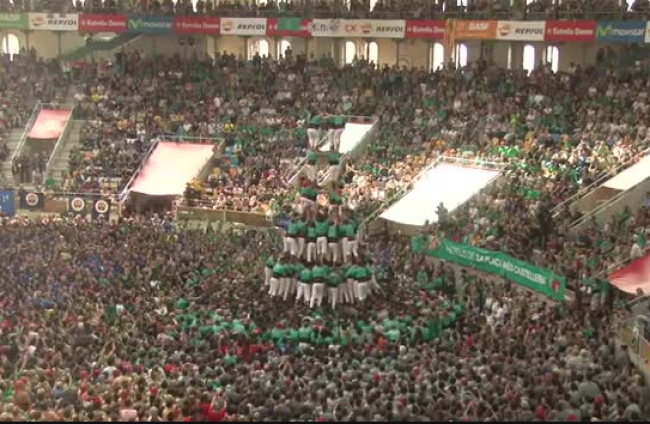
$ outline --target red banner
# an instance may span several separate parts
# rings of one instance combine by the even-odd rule
[[[582,20],[566,21],[550,20],[546,22],[545,41],[556,42],[566,41],[571,42],[590,42],[595,40],[596,22],[591,20]]]
[[[216,17],[207,17],[185,16],[177,16],[174,20],[174,32],[180,34],[192,34],[215,35],[220,35],[220,18]]]
[[[626,293],[632,294],[636,294],[638,289],[642,289],[646,295],[650,293],[650,254],[648,254],[632,262],[628,265],[612,273],[609,277],[610,283]]]
[[[418,38],[429,39],[444,39],[446,26],[446,22],[441,20],[406,20],[405,38],[410,39]]]
[[[41,110],[37,118],[28,135],[28,138],[39,139],[57,139],[63,132],[66,123],[71,114],[71,110]]]
[[[111,14],[81,14],[79,18],[79,32],[113,32],[120,33],[126,31],[127,23],[127,15]]]
[[[267,18],[266,33],[267,36],[285,37],[311,37],[311,32],[310,27],[311,23],[311,19],[289,18]]]

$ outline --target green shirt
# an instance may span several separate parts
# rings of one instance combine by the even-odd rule
[[[317,237],[317,233],[315,225],[309,225],[307,228],[307,239],[311,240],[315,240]]]
[[[309,152],[307,156],[307,159],[309,164],[314,165],[317,163],[319,157],[317,153],[313,152]]]
[[[339,165],[340,163],[340,157],[341,157],[340,153],[336,152],[329,152],[328,155],[328,163],[331,165]]]
[[[266,266],[269,268],[273,268],[275,264],[275,261],[273,257],[269,257],[266,261]]]
[[[350,223],[344,223],[344,224],[340,226],[340,230],[343,236],[350,238],[352,238],[355,236],[355,232],[354,225]]]
[[[288,236],[297,237],[303,224],[299,221],[290,221],[292,222],[288,225],[287,234]]]
[[[276,277],[284,277],[286,274],[286,267],[280,263],[276,263],[273,268],[273,276]]]
[[[311,200],[313,201],[317,199],[318,193],[314,188],[311,187],[307,187],[300,190],[301,196]]]
[[[299,280],[304,283],[311,283],[312,281],[312,271],[306,268],[302,270],[299,275]]]
[[[345,277],[349,279],[353,279],[353,280],[357,278],[357,272],[359,267],[355,265],[352,265],[347,269],[345,273]]]
[[[338,240],[339,236],[340,236],[339,231],[339,227],[340,226],[332,224],[328,229],[328,231],[327,236],[329,240]]]
[[[312,270],[312,274],[313,280],[317,280],[320,282],[324,282],[327,276],[328,272],[326,267],[316,265]]]
[[[318,237],[323,237],[328,235],[330,222],[327,220],[319,222],[320,221],[315,221],[315,226],[316,232]]]
[[[342,279],[339,273],[337,272],[333,272],[327,277],[326,282],[328,287],[331,288],[338,288],[342,281]]]

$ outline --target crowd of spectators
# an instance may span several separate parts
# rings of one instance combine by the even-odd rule
[[[390,19],[409,18],[416,19],[454,17],[468,16],[474,18],[512,18],[521,19],[527,16],[531,19],[573,18],[609,19],[648,16],[648,0],[635,0],[631,3],[614,0],[572,0],[557,2],[550,0],[535,0],[530,2],[499,0],[479,0],[458,2],[454,0],[378,0],[374,2],[367,0],[353,0],[348,3],[341,0],[284,0],[278,1],[270,0],[258,2],[251,0],[184,0],[176,2],[171,0],[137,0],[133,1],[119,0],[42,0],[35,6],[28,0],[5,0],[0,3],[0,11],[5,12],[36,11],[44,12],[131,13],[169,14],[188,15],[211,15],[239,17],[265,16],[290,16],[295,15],[324,18],[361,18]]]
[[[3,278],[0,387],[3,401],[0,414],[2,420],[137,421],[198,421],[285,420],[329,421],[388,420],[413,421],[427,420],[588,421],[593,420],[640,421],[647,417],[648,389],[628,361],[626,349],[614,344],[615,319],[596,312],[579,315],[568,305],[552,305],[503,281],[491,280],[452,267],[413,258],[394,240],[372,242],[380,264],[388,256],[390,276],[380,280],[382,290],[362,304],[341,308],[335,312],[262,297],[265,258],[277,251],[274,239],[265,232],[240,232],[230,229],[184,230],[168,218],[124,219],[114,223],[86,223],[80,218],[49,217],[33,222],[23,219],[3,219],[0,234],[7,251],[0,259]]]
[[[2,294],[0,298],[0,420],[255,421],[273,420],[346,421],[370,420],[645,421],[650,417],[650,391],[614,337],[624,313],[615,307],[612,289],[599,275],[616,262],[641,255],[650,231],[650,208],[626,209],[603,226],[591,221],[574,233],[575,214],[553,207],[650,148],[647,120],[649,67],[644,62],[628,69],[572,67],[569,73],[553,73],[544,66],[532,72],[504,70],[484,61],[431,73],[415,69],[379,68],[362,60],[338,70],[328,58],[314,62],[300,58],[239,60],[229,55],[188,60],[143,57],[135,52],[111,68],[92,65],[75,70],[77,118],[86,120],[79,149],[72,152],[64,186],[66,190],[114,193],[122,189],[157,140],[174,138],[215,144],[214,166],[206,181],[191,182],[186,201],[197,207],[266,210],[271,202],[305,213],[305,196],[325,196],[331,213],[342,203],[353,209],[357,221],[384,207],[394,192],[407,189],[418,174],[440,156],[472,160],[475,165],[496,161],[504,166],[501,179],[427,232],[431,235],[507,253],[565,275],[576,290],[577,303],[553,304],[507,282],[410,254],[406,241],[389,237],[367,240],[379,289],[362,303],[319,309],[287,297],[269,299],[265,269],[280,249],[299,257],[291,243],[282,245],[273,231],[241,231],[226,227],[188,230],[169,217],[141,217],[89,223],[80,217],[0,218]],[[286,183],[286,170],[307,154],[307,131],[313,115],[378,116],[379,128],[366,153],[321,188],[304,179],[298,197]],[[36,99],[60,98],[65,77],[30,58],[21,87],[7,85],[3,95],[16,100],[6,114],[23,120],[30,106],[13,93],[18,87]],[[582,308],[585,292],[593,307]]]

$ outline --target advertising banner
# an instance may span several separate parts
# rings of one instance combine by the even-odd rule
[[[220,18],[216,17],[186,16],[178,16],[174,18],[174,32],[178,34],[219,35],[220,33]]]
[[[160,16],[138,15],[129,15],[127,22],[127,32],[157,35],[172,34],[174,27],[174,20],[173,16]]]
[[[596,22],[591,20],[578,20],[568,21],[550,20],[546,22],[545,41],[558,42],[564,41],[573,42],[590,42],[595,40]]]
[[[437,39],[441,40],[444,39],[446,26],[446,22],[442,20],[406,20],[405,27],[405,38],[410,39],[415,39],[419,38],[424,39]]]
[[[596,39],[598,42],[617,43],[642,43],[645,41],[646,33],[646,22],[638,21],[603,21],[597,23],[596,32]]]
[[[315,37],[343,37],[352,38],[356,37],[361,38],[405,38],[406,20],[353,20],[331,19],[314,19],[311,25],[311,34]]]
[[[79,24],[79,14],[48,13],[29,13],[29,29],[32,30],[66,31],[77,31]]]
[[[267,35],[267,19],[263,18],[221,18],[221,35],[233,35],[256,36]]]
[[[311,37],[311,30],[310,32],[311,19],[306,19],[288,17],[286,18],[268,18],[267,23],[266,36],[290,37]]]
[[[435,249],[431,250],[428,237],[419,236],[412,239],[412,249],[414,253],[432,256],[442,260],[456,263],[462,266],[479,270],[491,274],[500,276],[522,286],[559,301],[563,301],[566,293],[566,282],[565,278],[557,275],[548,270],[536,267],[531,264],[521,261],[503,253],[490,251],[466,245],[454,243],[444,238]]]
[[[29,29],[28,14],[24,13],[0,13],[0,29],[12,29],[25,30]]]
[[[15,195],[14,191],[8,190],[2,190],[0,193],[0,215],[7,217],[11,217],[15,216],[16,211],[15,202]]]
[[[497,24],[498,21],[494,20],[457,20],[455,23],[455,38],[458,40],[492,40],[496,38]]]
[[[121,33],[126,31],[127,27],[127,21],[128,19],[126,15],[112,14],[81,14],[79,18],[79,31],[88,33],[101,32],[112,32]]]
[[[545,21],[498,21],[496,36],[497,40],[526,41],[543,41],[545,32]]]

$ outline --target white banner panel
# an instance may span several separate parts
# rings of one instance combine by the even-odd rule
[[[29,13],[29,30],[70,31],[78,31],[79,19],[79,14],[41,13]]]
[[[266,18],[222,18],[220,30],[221,35],[231,35],[254,36],[266,35],[266,30],[267,22]]]
[[[357,20],[335,19],[314,19],[311,24],[311,32],[313,37],[335,37],[358,38],[404,38],[406,27],[406,20]]]
[[[650,21],[648,21],[646,25],[645,39],[645,43],[650,43]]]
[[[545,21],[498,21],[496,38],[500,40],[527,41],[543,41],[545,34]]]

